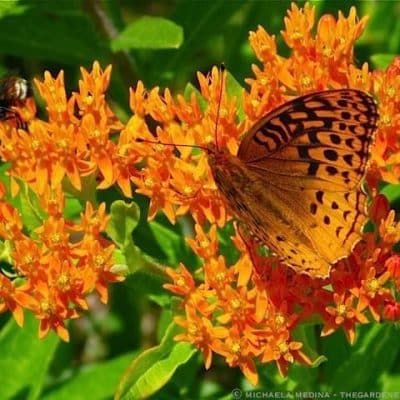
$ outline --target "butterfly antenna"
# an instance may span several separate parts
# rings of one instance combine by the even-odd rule
[[[215,141],[216,149],[219,150],[218,145],[218,127],[220,112],[222,97],[223,93],[224,79],[224,74],[226,69],[224,64],[222,63],[221,62],[220,69],[220,87],[218,103],[217,108],[217,113],[215,127]]]
[[[167,146],[180,147],[185,147],[198,148],[207,152],[208,153],[209,149],[208,151],[207,147],[199,145],[183,144],[168,143],[154,140],[155,141],[141,138],[136,138],[136,142],[143,143],[155,144],[159,144]]]

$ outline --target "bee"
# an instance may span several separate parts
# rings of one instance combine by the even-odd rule
[[[16,76],[11,76],[0,79],[0,121],[4,121],[12,119],[16,119],[17,127],[22,128],[26,128],[26,123],[21,118],[20,114],[11,107],[23,105],[27,98],[32,95],[32,90],[27,80]]]

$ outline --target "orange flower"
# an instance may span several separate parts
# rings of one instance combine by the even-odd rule
[[[287,45],[295,50],[307,49],[313,46],[313,41],[311,37],[311,31],[313,27],[315,18],[315,8],[308,3],[305,4],[304,9],[299,9],[295,3],[292,3],[291,8],[288,12],[288,17],[284,17],[285,26],[285,30],[280,32]]]
[[[0,236],[5,239],[12,240],[16,240],[22,237],[21,231],[23,226],[21,221],[20,216],[16,209],[7,203],[0,202]]]
[[[231,367],[239,367],[248,380],[255,386],[258,382],[258,376],[255,364],[253,360],[259,351],[244,334],[243,336],[237,327],[233,327],[229,331],[228,335],[224,341],[214,342],[213,346],[213,350],[224,357],[227,363]]]
[[[40,320],[39,334],[39,338],[45,337],[48,333],[50,329],[53,329],[61,339],[67,342],[69,341],[69,334],[63,321],[67,319],[73,319],[78,317],[79,315],[77,311],[68,307],[58,295],[58,293],[56,289],[44,283],[36,284],[35,296],[39,302],[40,310],[36,314],[36,318]]]
[[[207,286],[216,290],[222,297],[228,294],[223,292],[226,288],[230,287],[231,284],[235,282],[234,270],[226,265],[226,261],[224,257],[220,256],[217,259],[217,255],[216,257],[206,261],[203,267],[204,271],[204,281]]]
[[[39,80],[35,80],[35,83],[40,94],[47,104],[46,110],[47,110],[50,120],[58,123],[65,122],[69,122],[71,117],[73,114],[73,106],[72,102],[68,102],[66,95],[64,81],[64,74],[62,70],[55,79],[51,77],[50,73],[46,71],[44,77],[44,82],[40,82]]]
[[[400,303],[396,302],[391,302],[387,304],[386,303],[384,310],[384,316],[386,320],[391,321],[399,321],[400,317]]]
[[[368,320],[362,312],[363,308],[354,307],[355,297],[352,295],[347,296],[343,294],[334,293],[333,296],[335,304],[335,307],[331,306],[327,306],[326,309],[327,313],[332,317],[326,322],[321,334],[323,336],[328,335],[334,331],[340,326],[342,326],[347,337],[350,343],[354,343],[355,337],[355,324],[358,322],[367,324]]]
[[[210,368],[212,361],[212,346],[216,345],[221,339],[226,337],[228,333],[227,329],[222,327],[214,327],[209,319],[197,315],[194,307],[187,305],[185,309],[186,313],[186,319],[179,317],[175,317],[175,322],[186,330],[186,333],[175,336],[175,340],[180,341],[186,341],[193,344],[202,352],[206,369]]]
[[[209,232],[205,233],[201,225],[197,224],[196,223],[195,228],[196,235],[195,239],[189,238],[185,239],[189,245],[197,255],[201,257],[205,260],[209,259],[213,257],[217,254],[218,249],[217,232],[217,225],[212,225]]]
[[[281,376],[287,376],[288,365],[293,363],[295,360],[306,365],[311,365],[310,359],[302,352],[300,350],[303,346],[302,342],[297,342],[290,340],[290,336],[288,331],[284,331],[279,334],[270,338],[265,346],[261,360],[263,362],[275,361]]]
[[[90,292],[94,288],[90,285],[91,281],[91,277],[93,279],[94,287],[98,293],[101,301],[106,305],[108,301],[108,283],[113,282],[119,282],[123,280],[123,277],[111,271],[114,264],[113,253],[115,246],[111,245],[107,247],[102,246],[98,241],[91,241],[90,243],[85,245],[84,253],[87,253],[87,259],[81,259],[81,263],[88,267],[86,278],[85,287],[86,291]]]
[[[30,207],[42,207],[36,210],[34,225],[38,225],[31,237],[27,236],[21,219],[16,209],[4,202],[0,202],[0,236],[8,241],[7,248],[13,264],[11,276],[14,272],[18,274],[18,280],[4,281],[4,299],[0,306],[2,311],[11,310],[19,324],[22,324],[22,308],[31,309],[40,321],[40,337],[44,337],[51,328],[64,340],[68,340],[68,332],[65,327],[65,320],[79,317],[81,310],[87,309],[86,296],[96,290],[102,301],[107,303],[109,283],[123,280],[121,276],[113,272],[115,246],[101,236],[109,220],[103,203],[97,209],[88,201],[80,221],[73,222],[65,218],[66,188],[80,199],[93,199],[95,187],[87,183],[98,181],[101,188],[108,188],[116,182],[129,194],[131,173],[134,167],[128,163],[143,160],[142,155],[135,150],[133,144],[128,142],[133,135],[123,136],[120,144],[130,146],[124,153],[111,136],[119,132],[124,127],[117,119],[106,102],[105,93],[110,81],[111,67],[101,70],[99,63],[95,62],[91,71],[81,69],[82,79],[79,83],[79,91],[68,96],[65,89],[63,71],[54,78],[46,71],[44,75],[44,81],[35,80],[36,86],[46,105],[48,122],[35,117],[34,99],[28,99],[21,112],[22,118],[30,123],[18,129],[7,121],[0,124],[0,154],[2,162],[10,162],[11,194],[16,196],[22,186],[24,194],[29,193]],[[14,288],[14,283],[22,280],[25,284]],[[129,158],[121,160],[127,153]]]
[[[178,272],[171,268],[166,268],[166,272],[171,278],[174,282],[174,284],[165,284],[164,287],[174,293],[182,296],[186,296],[193,292],[195,287],[195,283],[189,271],[185,268],[183,264],[179,264]]]
[[[359,298],[359,308],[362,309],[368,307],[374,319],[378,322],[380,319],[382,305],[384,304],[385,300],[391,300],[391,295],[390,290],[384,286],[387,282],[390,277],[390,272],[386,271],[379,276],[377,276],[376,268],[372,267],[369,270],[365,279],[361,281],[362,286],[357,294]]]
[[[25,285],[18,287],[14,286],[10,279],[0,273],[0,313],[10,310],[15,320],[19,326],[22,326],[24,321],[23,308],[26,308],[34,311],[37,309],[38,305],[35,299],[30,295],[27,292],[29,288]]]

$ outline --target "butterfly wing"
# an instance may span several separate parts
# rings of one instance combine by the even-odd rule
[[[344,89],[319,92],[300,97],[281,106],[263,118],[246,134],[239,148],[238,157],[251,168],[260,170],[261,173],[269,172],[277,176],[276,183],[280,184],[279,175],[283,177],[285,188],[300,190],[304,188],[348,191],[357,187],[365,171],[372,134],[376,127],[377,113],[376,106],[371,96],[358,90]]]
[[[265,240],[286,262],[299,271],[305,271],[314,276],[326,275],[330,264],[348,255],[361,236],[360,232],[367,218],[365,214],[366,195],[361,191],[360,184],[365,172],[372,135],[376,127],[377,111],[373,99],[367,94],[357,90],[345,89],[315,93],[300,97],[283,105],[264,117],[246,134],[239,148],[238,156],[254,177],[254,192],[259,192],[258,197],[265,196],[265,200],[254,205],[258,221],[268,221],[262,229]],[[274,204],[274,211],[264,209],[263,204]],[[299,239],[300,229],[304,239]]]

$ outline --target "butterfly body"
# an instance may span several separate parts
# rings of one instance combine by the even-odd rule
[[[254,235],[278,255],[287,264],[296,270],[314,276],[327,276],[330,266],[340,259],[348,256],[354,246],[361,238],[362,228],[367,219],[365,209],[367,198],[360,185],[366,168],[369,147],[376,124],[377,112],[372,98],[364,92],[348,89],[342,89],[309,94],[282,105],[261,119],[243,138],[237,156],[215,149],[209,151],[209,162],[215,181],[233,214],[243,221]]]

